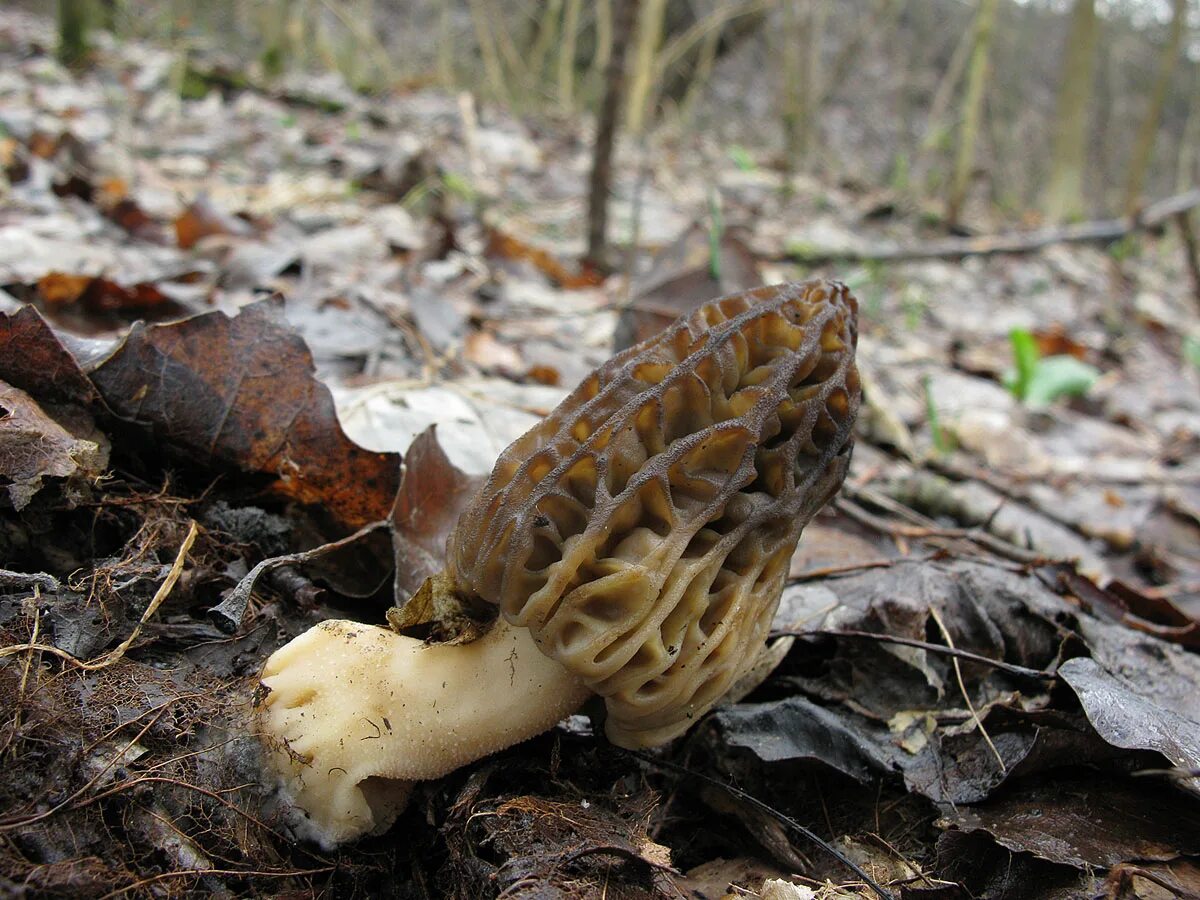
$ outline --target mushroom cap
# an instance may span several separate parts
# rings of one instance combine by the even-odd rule
[[[751,665],[768,632],[801,530],[841,484],[849,464],[860,387],[854,363],[857,303],[841,283],[814,281],[763,288],[710,301],[657,336],[620,353],[591,374],[546,419],[503,451],[489,480],[460,519],[450,539],[448,570],[457,591],[494,603],[509,622],[529,628],[539,649],[565,666],[607,701],[609,739],[623,747],[656,746],[684,732]]]

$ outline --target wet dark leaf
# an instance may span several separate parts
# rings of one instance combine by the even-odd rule
[[[1063,663],[1059,668],[1059,674],[1076,693],[1091,723],[1105,740],[1117,747],[1128,749],[1145,749],[1157,751],[1183,770],[1200,770],[1200,724],[1174,710],[1161,706],[1131,683],[1106,671],[1092,659],[1076,658]],[[1195,777],[1186,781],[1193,786],[1193,790],[1200,792],[1200,784]]]
[[[87,349],[78,342],[56,334],[33,306],[26,306],[10,316],[0,313],[0,378],[44,401],[73,404],[84,407],[95,408],[103,403],[97,390],[85,373]]]
[[[1029,852],[1043,860],[1079,868],[1105,868],[1132,860],[1167,861],[1200,851],[1200,811],[1192,800],[1166,786],[1151,781],[1073,773],[1022,782],[990,802],[976,807],[961,807],[945,814],[942,824],[966,832],[985,831],[1006,848],[1019,852]]]
[[[765,763],[804,759],[820,761],[863,784],[894,768],[897,752],[875,735],[869,735],[865,726],[844,715],[827,710],[800,696],[793,696],[775,702],[759,704],[738,704],[715,713],[713,719],[726,746],[748,750]]]
[[[936,873],[939,878],[961,884],[964,890],[958,897],[994,900],[1078,900],[1083,897],[1096,896],[1099,886],[1097,876],[1066,866],[1049,863],[1029,853],[1014,852],[996,843],[985,832],[965,833],[950,830],[939,838],[936,847],[937,858]]]

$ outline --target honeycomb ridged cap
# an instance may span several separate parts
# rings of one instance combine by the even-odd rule
[[[709,302],[656,337],[620,353],[591,374],[546,419],[503,451],[487,484],[465,512],[450,539],[448,570],[457,590],[496,604],[507,621],[529,628],[538,647],[586,682],[608,704],[607,734],[616,745],[634,748],[658,745],[680,734],[715,703],[753,661],[769,630],[801,530],[846,477],[860,390],[854,362],[857,304],[844,284],[814,281],[762,288]]]

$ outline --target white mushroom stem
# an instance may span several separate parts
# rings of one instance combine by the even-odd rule
[[[437,778],[463,765],[545,731],[584,702],[591,692],[562,666],[539,651],[526,629],[510,627],[501,619],[485,637],[466,645],[429,645],[382,628],[334,619],[316,626],[275,652],[266,663],[261,682],[269,691],[260,704],[260,722],[269,760],[288,799],[308,815],[298,830],[327,847],[387,828],[407,803],[413,782]]]

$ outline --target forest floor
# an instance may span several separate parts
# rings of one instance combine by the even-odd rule
[[[70,75],[53,61],[50,21],[0,10],[0,703],[0,894],[15,896],[222,896],[787,897],[1200,897],[1200,309],[1175,230],[1139,233],[1108,246],[1062,245],[1015,256],[801,267],[795,256],[944,238],[904,197],[797,175],[787,189],[768,155],[668,133],[621,145],[612,207],[619,273],[605,279],[581,266],[591,136],[587,123],[512,116],[433,89],[368,100],[325,78],[289,78],[268,90],[244,84],[212,54],[194,54],[185,73],[166,48],[102,45],[86,75]],[[807,528],[776,621],[780,663],[764,684],[653,756],[633,756],[596,737],[586,716],[420,789],[391,832],[330,853],[294,840],[260,770],[250,701],[263,660],[285,641],[329,615],[380,623],[393,600],[391,539],[415,526],[392,515],[404,454],[430,424],[438,427],[407,460],[406,478],[473,478],[615,349],[714,295],[805,277],[839,277],[858,294],[864,399],[853,466],[840,497]],[[277,561],[381,521],[389,525],[348,547]],[[807,828],[859,867],[859,875],[805,836]],[[1004,383],[1014,368],[1025,399]]]

